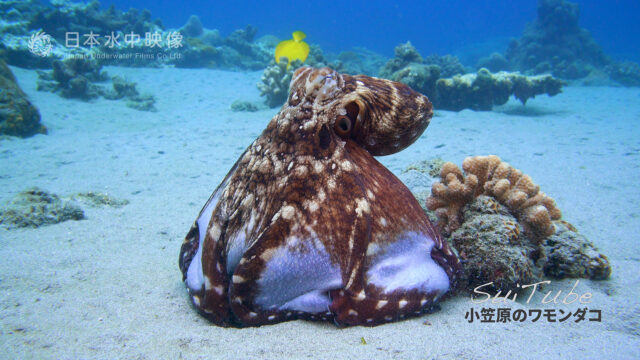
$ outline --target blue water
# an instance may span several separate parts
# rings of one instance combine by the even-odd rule
[[[458,54],[475,47],[484,46],[486,50],[503,52],[509,39],[520,36],[526,24],[536,18],[537,0],[475,0],[425,1],[413,0],[397,3],[387,0],[329,1],[218,1],[196,0],[185,1],[151,0],[127,1],[123,0],[101,1],[104,7],[114,4],[117,8],[125,10],[130,7],[150,9],[153,17],[161,18],[165,26],[177,28],[184,24],[191,14],[197,14],[206,28],[217,29],[225,35],[250,23],[258,28],[258,35],[271,34],[288,39],[293,30],[304,30],[308,36],[307,42],[319,44],[325,51],[340,52],[355,46],[363,46],[387,56],[392,56],[394,46],[409,39],[422,54]],[[581,26],[589,30],[605,52],[617,60],[640,61],[640,21],[640,0],[579,0]]]

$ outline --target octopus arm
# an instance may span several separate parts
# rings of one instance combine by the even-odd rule
[[[429,311],[434,302],[450,290],[460,270],[459,261],[430,222],[412,194],[400,181],[365,150],[348,141],[347,152],[357,168],[358,180],[362,185],[366,197],[355,200],[362,212],[371,219],[367,233],[362,234],[364,247],[353,251],[350,256],[354,259],[345,287],[331,292],[332,302],[330,309],[335,315],[334,321],[341,325],[374,325],[399,319]]]

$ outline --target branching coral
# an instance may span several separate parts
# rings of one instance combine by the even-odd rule
[[[289,91],[289,85],[293,72],[303,64],[298,60],[292,62],[290,67],[287,69],[287,61],[281,61],[278,63],[272,62],[264,71],[261,79],[261,83],[256,84],[258,88],[261,92],[261,96],[265,96],[265,103],[270,107],[277,107],[282,105],[287,99]]]
[[[539,186],[535,184],[529,176],[514,168],[495,155],[470,157],[466,158],[463,163],[463,167],[466,177],[454,163],[444,163],[440,174],[442,181],[434,183],[432,187],[432,194],[427,200],[427,206],[430,210],[435,211],[439,219],[439,225],[442,231],[449,234],[459,228],[462,222],[462,208],[479,195],[487,195],[493,197],[508,208],[531,237],[539,241],[554,233],[555,229],[551,220],[561,219],[561,212],[555,205],[554,200],[539,191]]]

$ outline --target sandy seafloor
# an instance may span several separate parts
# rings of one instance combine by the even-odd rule
[[[577,292],[594,294],[589,308],[602,310],[602,322],[468,323],[464,314],[474,305],[466,294],[442,302],[437,313],[372,328],[358,327],[339,329],[332,324],[295,321],[257,328],[229,329],[212,326],[190,307],[177,264],[181,241],[207,198],[241,153],[262,130],[277,110],[267,110],[254,113],[234,113],[228,108],[235,99],[258,101],[259,72],[247,73],[201,70],[107,68],[110,75],[123,74],[157,97],[158,112],[140,112],[126,107],[122,101],[101,100],[82,102],[36,91],[36,72],[13,68],[21,85],[39,108],[50,135],[0,141],[0,202],[29,186],[38,186],[60,195],[97,190],[131,202],[122,208],[84,208],[88,219],[32,229],[0,230],[0,358],[88,358],[167,359],[190,358],[267,359],[294,358],[326,359],[419,358],[424,359],[561,358],[566,359],[637,358],[640,347],[640,154],[640,88],[568,87],[557,97],[539,96],[524,107],[513,100],[491,112],[456,112],[438,111],[424,135],[405,151],[379,160],[398,175],[411,163],[436,156],[460,164],[465,156],[496,154],[531,176],[541,189],[555,199],[564,216],[605,253],[614,266],[610,281],[580,281]],[[555,281],[547,290],[569,292],[573,280]],[[511,308],[541,308],[538,297],[530,304],[510,304]],[[555,305],[550,308],[574,311],[580,305]]]

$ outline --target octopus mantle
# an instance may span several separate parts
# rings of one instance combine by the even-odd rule
[[[187,235],[180,252],[179,263],[192,304],[206,317],[219,326],[255,326],[295,319],[331,320],[340,325],[376,325],[429,311],[435,302],[451,289],[460,270],[459,261],[431,223],[409,190],[372,156],[398,152],[413,143],[425,130],[433,113],[429,99],[400,83],[363,76],[342,75],[330,69],[299,68],[293,76],[288,101],[263,132],[246,150],[208,200]]]

